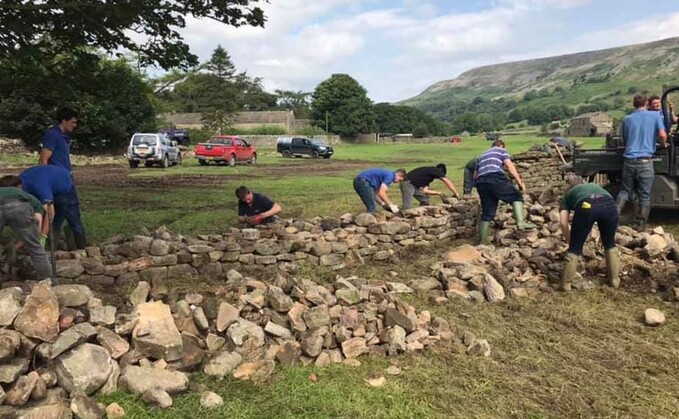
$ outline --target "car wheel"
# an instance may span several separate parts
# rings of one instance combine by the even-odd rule
[[[313,150],[311,153],[311,158],[315,159],[319,157],[319,153],[317,151]]]
[[[258,155],[254,154],[253,155],[250,161],[251,164],[256,164],[257,156]]]
[[[290,158],[292,156],[290,151],[288,150],[284,150],[282,154],[282,156],[286,158]]]
[[[138,161],[129,161],[129,164],[130,168],[135,169],[138,167],[139,163]]]
[[[208,165],[208,162],[206,160],[200,159],[199,160],[198,159],[199,165],[204,166]]]
[[[170,164],[169,163],[169,158],[166,154],[164,158],[163,157],[162,166],[164,168],[168,168]]]
[[[147,161],[144,163],[145,167],[149,168],[153,166],[153,162],[149,161]]]
[[[228,162],[229,166],[233,167],[234,166],[236,165],[236,159],[235,155],[232,154],[229,159]]]

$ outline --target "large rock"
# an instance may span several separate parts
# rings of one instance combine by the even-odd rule
[[[79,277],[85,270],[79,259],[63,259],[56,261],[56,276],[64,278],[75,278]]]
[[[168,254],[170,250],[170,247],[166,240],[158,239],[154,239],[151,243],[149,253],[153,256],[164,256]]]
[[[358,214],[355,218],[355,221],[356,225],[363,227],[368,226],[371,224],[373,224],[377,223],[377,220],[373,214],[369,213],[360,213],[362,214]]]
[[[656,234],[646,236],[646,244],[644,249],[650,257],[654,257],[659,255],[667,248],[668,244],[664,237]]]
[[[21,310],[22,290],[18,287],[13,287],[0,290],[0,326],[8,326],[12,324]]]
[[[129,298],[130,303],[134,306],[144,303],[147,301],[151,288],[149,283],[145,281],[140,281],[137,285],[135,289],[130,295]]]
[[[153,302],[151,303],[144,303],[137,306],[135,312],[139,320],[132,333],[132,344],[136,350],[157,359],[164,359],[169,362],[182,359],[183,346],[181,336],[176,326],[169,307],[161,302]]]
[[[227,328],[238,320],[240,315],[240,311],[235,307],[227,302],[224,301],[220,303],[218,312],[217,317],[216,327],[219,332],[224,332]]]
[[[444,256],[444,260],[452,263],[459,264],[470,263],[476,261],[481,255],[479,251],[475,247],[468,244],[464,244],[448,252]]]
[[[105,416],[105,409],[94,400],[82,394],[77,394],[72,398],[70,407],[76,418],[83,419],[99,419]]]
[[[485,274],[483,281],[483,289],[486,297],[489,302],[496,302],[501,301],[505,299],[505,294],[504,290],[502,286],[494,277],[489,274]]]
[[[256,347],[260,347],[264,345],[265,337],[263,329],[255,323],[242,319],[238,319],[238,321],[230,326],[227,331],[227,334],[231,340],[236,345],[241,346],[247,341],[253,340],[253,343],[249,343]]]
[[[28,297],[22,309],[17,316],[14,322],[14,329],[29,337],[35,338],[47,342],[54,342],[58,336],[59,330],[59,307],[57,298],[53,292],[48,282],[41,282],[34,287],[31,293]]]
[[[207,362],[204,368],[204,373],[207,375],[223,378],[237,367],[243,360],[241,355],[236,352],[223,351],[212,358]]]
[[[129,351],[130,345],[127,340],[121,337],[109,329],[101,326],[98,330],[97,340],[101,346],[108,350],[113,359],[117,359]]]
[[[56,340],[51,346],[50,358],[53,359],[72,348],[86,342],[91,338],[97,334],[97,330],[89,323],[81,323],[73,326],[60,334]]]
[[[91,298],[88,303],[89,320],[92,324],[97,325],[112,326],[115,322],[115,318],[117,310],[116,307],[108,305],[103,305],[100,299],[96,298]]]
[[[30,398],[39,381],[41,380],[37,372],[33,371],[25,376],[21,376],[7,393],[5,403],[12,406],[23,406]]]
[[[356,337],[346,340],[341,344],[343,353],[346,358],[356,358],[362,354],[367,353],[369,350],[366,344],[366,340],[363,338]]]
[[[189,382],[188,376],[184,373],[177,371],[172,371],[164,369],[153,368],[134,366],[126,366],[120,379],[120,386],[136,394],[141,394],[157,386],[170,394],[175,394],[187,390]]]
[[[409,333],[413,331],[417,328],[417,322],[413,319],[395,309],[391,308],[387,308],[385,315],[385,324],[388,326],[395,326],[397,325],[403,328]]]
[[[264,381],[272,375],[275,367],[275,361],[265,359],[253,362],[240,364],[233,372],[234,378],[244,380],[250,380],[258,382]]]
[[[113,369],[111,356],[106,349],[96,345],[85,343],[66,353],[57,358],[55,363],[59,386],[71,393],[77,392],[81,392],[87,395],[91,395],[104,385]]]
[[[7,384],[12,383],[20,376],[27,371],[30,363],[30,358],[19,358],[21,357],[12,359],[10,362],[0,364],[0,383],[4,383]]]
[[[72,284],[56,285],[52,289],[57,298],[60,308],[67,307],[76,307],[84,305],[93,297],[92,291],[86,285]]]
[[[278,312],[284,313],[289,311],[293,305],[293,301],[291,297],[285,293],[281,288],[274,286],[269,286],[267,293],[267,300],[269,304],[272,308]]]
[[[662,325],[665,321],[665,314],[658,310],[653,308],[645,309],[645,323],[650,326],[657,326]]]
[[[154,387],[142,393],[142,400],[149,404],[154,405],[162,409],[167,409],[173,405],[173,400],[169,393],[159,387]]]

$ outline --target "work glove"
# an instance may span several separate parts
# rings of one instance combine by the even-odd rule
[[[387,206],[392,213],[397,213],[399,210],[398,206],[395,205],[395,204],[391,204]]]
[[[381,203],[383,204],[380,204],[382,208],[386,211],[390,211],[389,205],[385,203]]]
[[[263,220],[263,216],[260,214],[258,214],[247,218],[247,224],[251,226],[256,226],[262,224]]]
[[[41,234],[39,240],[39,242],[42,248],[45,248],[46,244],[47,236]]]
[[[521,183],[520,185],[519,183],[519,190],[523,196],[524,195],[527,193],[526,190],[525,184]]]

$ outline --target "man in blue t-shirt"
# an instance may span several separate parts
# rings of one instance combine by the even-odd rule
[[[521,230],[535,228],[536,226],[525,220],[523,212],[523,201],[522,192],[525,193],[525,186],[508,153],[502,140],[495,140],[491,148],[479,156],[476,164],[475,177],[475,185],[480,198],[482,210],[481,221],[479,225],[479,240],[481,244],[488,244],[490,240],[490,223],[495,217],[499,201],[512,204],[517,227]],[[516,181],[521,192],[514,187],[504,173],[505,168]]]
[[[373,213],[376,211],[375,200],[384,208],[389,210],[394,213],[399,211],[398,206],[394,205],[387,195],[387,190],[392,183],[398,183],[402,181],[406,178],[406,171],[403,169],[399,169],[394,172],[386,169],[378,168],[372,168],[360,172],[355,178],[353,182],[353,186],[366,208],[367,212]]]
[[[86,245],[85,231],[81,219],[79,201],[70,173],[61,167],[53,165],[45,165],[43,166],[35,166],[27,169],[18,176],[17,186],[22,188],[26,192],[34,196],[44,205],[54,204],[53,229],[55,236],[55,243],[58,243],[58,237],[64,221],[68,222],[69,227],[73,234],[76,249],[84,249]]]
[[[621,188],[617,198],[616,205],[619,213],[621,213],[631,194],[636,191],[639,207],[638,219],[640,231],[645,229],[651,206],[651,190],[654,179],[654,168],[652,158],[656,151],[656,143],[659,139],[662,148],[666,147],[667,136],[663,121],[659,116],[657,111],[650,111],[646,109],[647,101],[644,95],[636,95],[633,100],[635,110],[624,118],[622,124],[622,137],[625,144],[624,160],[622,173]]]
[[[60,108],[56,115],[56,124],[51,127],[44,135],[42,141],[42,148],[39,160],[39,165],[52,165],[61,166],[69,172],[71,172],[70,149],[70,139],[69,134],[76,128],[78,120],[76,112],[68,108]]]

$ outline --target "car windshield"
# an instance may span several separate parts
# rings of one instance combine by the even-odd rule
[[[312,139],[309,141],[314,144],[320,146],[327,146],[327,144],[321,140],[317,139]]]
[[[133,138],[132,144],[135,145],[154,145],[156,144],[157,136],[153,135],[135,135]]]

